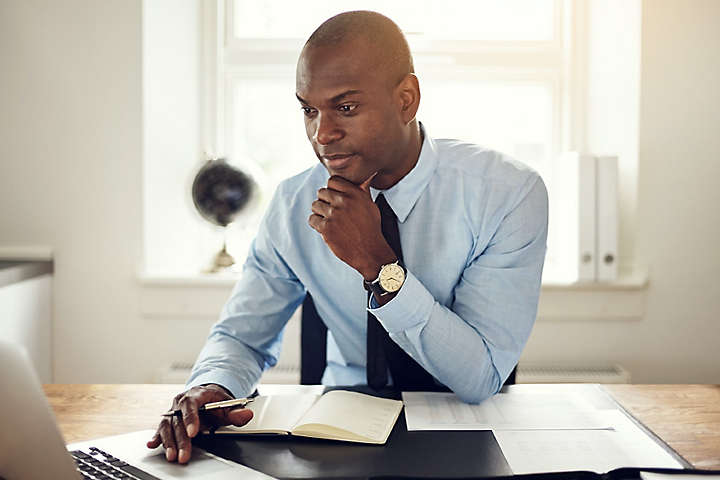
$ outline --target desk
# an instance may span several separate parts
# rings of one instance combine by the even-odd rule
[[[720,469],[720,385],[605,385],[605,389],[633,415],[673,448],[696,468]],[[56,384],[43,386],[54,411],[62,433],[67,443],[155,427],[159,420],[158,413],[168,410],[173,396],[183,389],[183,385],[65,385]]]

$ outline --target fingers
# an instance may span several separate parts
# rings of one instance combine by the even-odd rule
[[[178,449],[177,453],[177,459],[179,463],[187,463],[191,456],[192,445],[190,439],[187,434],[185,426],[183,422],[180,418],[173,416],[172,419],[172,430],[175,437],[176,444]],[[166,452],[166,456],[169,461],[175,460],[168,456],[168,452]]]
[[[187,436],[193,438],[199,432],[200,426],[197,401],[193,397],[187,396],[183,396],[178,403],[178,405],[182,413],[183,423],[185,427]]]
[[[309,225],[321,235],[324,231],[326,222],[326,218],[320,215],[316,214],[311,214],[308,220]]]
[[[195,437],[203,427],[198,411],[199,407],[210,402],[226,400],[232,398],[226,389],[218,385],[211,384],[194,387],[187,391],[179,394],[173,399],[172,409],[180,409],[181,416],[164,417],[161,421],[154,436],[145,444],[149,448],[157,448],[162,444],[165,449],[166,459],[171,462],[187,463],[191,459],[192,447],[191,438]],[[252,417],[252,413],[230,418],[233,420],[226,423],[244,424]]]
[[[183,418],[176,417],[165,418],[161,421],[155,434],[146,444],[148,448],[156,448],[162,444],[165,449],[166,459],[171,462],[177,461],[182,464],[188,463],[192,455],[192,446],[191,437],[187,431],[192,423],[188,423],[183,410]],[[238,409],[227,411],[222,409],[211,414],[211,422],[215,426],[228,425],[243,426],[253,418],[253,412],[248,409]],[[199,430],[199,419],[195,418],[198,424],[193,437]],[[180,402],[182,410],[182,399]]]
[[[350,196],[361,194],[370,198],[370,185],[378,172],[376,171],[365,180],[361,184],[357,185],[342,177],[335,175],[330,177],[327,184],[327,188],[322,188],[318,190],[318,199],[335,206],[340,205]]]
[[[369,188],[370,184],[377,173],[376,171],[365,180],[362,183],[358,184],[353,183],[343,177],[336,175],[331,176],[328,180],[327,187],[330,189],[347,194],[360,193],[369,194]]]
[[[253,413],[250,409],[240,408],[239,409],[227,410],[224,409],[220,411],[213,412],[213,415],[216,426],[231,425],[240,426],[244,425],[252,419]]]
[[[167,416],[160,421],[157,432],[153,438],[159,437],[163,446],[165,449],[166,459],[169,461],[173,461],[176,459],[177,449],[174,435],[171,426],[171,421]],[[150,447],[150,442],[148,442],[148,447]]]
[[[254,415],[252,410],[248,409],[236,409],[228,412],[228,419],[230,423],[236,426],[241,426],[246,424],[252,419]]]
[[[342,177],[337,175],[332,175],[328,180],[327,187],[332,190],[345,193],[351,193],[357,190],[358,186],[346,179]]]
[[[314,213],[319,215],[323,217],[328,217],[332,214],[333,206],[326,202],[321,200],[315,200],[311,206],[311,211]]]
[[[146,444],[148,448],[153,449],[158,447],[162,442],[159,432],[156,432],[152,438]]]
[[[345,200],[346,194],[342,192],[328,188],[320,188],[318,191],[318,199],[329,204],[334,205],[342,205]]]
[[[165,449],[166,459],[171,462],[187,463],[191,459],[192,444],[187,432],[183,418],[176,416],[165,418],[161,421],[157,431],[151,440],[147,442],[147,448],[156,448],[162,443]],[[182,405],[182,400],[187,397],[183,397],[180,402]]]
[[[367,178],[364,182],[359,185],[360,189],[362,190],[370,196],[370,192],[369,188],[372,181],[377,174],[378,172],[376,171]]]

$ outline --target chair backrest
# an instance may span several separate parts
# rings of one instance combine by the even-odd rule
[[[326,365],[327,327],[321,319],[318,314],[311,296],[308,292],[303,302],[301,317],[301,374],[300,383],[303,385],[315,385],[320,384]]]
[[[315,385],[320,384],[326,365],[327,335],[327,328],[318,314],[311,296],[308,292],[303,302],[301,316],[301,376],[300,383],[303,385]],[[505,386],[515,384],[516,376],[516,366],[510,374],[504,384]]]

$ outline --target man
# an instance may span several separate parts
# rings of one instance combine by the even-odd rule
[[[276,364],[283,327],[308,292],[312,295],[316,308],[328,328],[327,364],[322,383],[332,385],[369,384],[377,389],[389,384],[399,389],[450,389],[466,402],[479,402],[497,392],[517,362],[535,320],[547,234],[547,194],[541,178],[532,170],[496,152],[454,140],[433,140],[415,117],[421,96],[407,42],[397,25],[374,12],[348,12],[329,19],[314,32],[302,50],[297,67],[296,92],[304,117],[307,135],[321,164],[283,182],[278,188],[250,250],[243,273],[199,357],[185,391],[176,397],[172,407],[182,409],[183,417],[163,420],[148,447],[164,444],[168,461],[187,462],[190,457],[190,439],[202,429],[197,410],[202,404],[250,394],[264,369]],[[204,423],[243,425],[253,416],[250,411],[238,410],[206,416]]]

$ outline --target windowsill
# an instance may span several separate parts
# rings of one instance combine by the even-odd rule
[[[143,272],[138,275],[139,283],[145,287],[233,287],[242,273],[230,273],[210,274],[206,273],[162,274]],[[542,286],[542,291],[563,291],[567,292],[582,291],[598,291],[645,290],[648,284],[648,275],[646,270],[635,269],[621,272],[617,280],[608,282],[569,282],[551,279],[544,279]]]
[[[616,280],[603,282],[567,282],[551,279],[543,278],[542,291],[610,291],[645,290],[648,285],[648,275],[647,270],[637,269],[629,269],[620,271]]]
[[[138,275],[139,283],[144,287],[232,287],[240,277],[241,273],[232,273],[212,274],[198,273],[158,274],[143,272]]]
[[[577,282],[573,283],[545,280],[542,286],[538,314],[538,321],[628,320],[637,320],[643,317],[645,312],[645,296],[649,282],[647,271],[637,269],[622,272],[617,280],[612,282]],[[141,287],[141,308],[143,316],[151,318],[185,317],[216,318],[240,274],[158,274],[143,272],[137,277]]]

